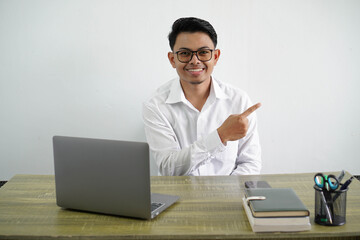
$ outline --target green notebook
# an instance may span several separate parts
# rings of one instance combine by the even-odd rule
[[[299,198],[292,188],[253,188],[249,189],[245,189],[245,197],[263,196],[267,198],[264,200],[253,200],[249,201],[249,205],[251,210],[254,217],[292,217],[309,216],[309,211]]]

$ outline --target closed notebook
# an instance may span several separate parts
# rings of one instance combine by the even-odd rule
[[[262,196],[266,198],[265,200],[253,200],[249,202],[250,208],[254,217],[282,217],[309,216],[309,211],[305,205],[302,202],[293,189],[289,188],[255,188],[253,189],[245,189],[245,193],[246,197],[253,197]]]
[[[289,232],[306,231],[311,230],[310,220],[309,216],[299,217],[273,217],[261,218],[253,216],[245,198],[243,198],[243,206],[246,214],[248,218],[249,223],[254,233],[255,232]]]

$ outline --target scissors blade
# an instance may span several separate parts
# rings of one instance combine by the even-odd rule
[[[323,192],[324,191],[320,191],[321,196],[323,203],[325,207],[325,211],[327,216],[328,221],[329,219],[330,224],[332,224],[333,223],[332,218],[332,214],[326,200],[326,198]]]

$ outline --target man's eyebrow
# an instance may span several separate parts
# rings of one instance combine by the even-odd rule
[[[211,49],[211,48],[207,46],[204,46],[199,48],[195,51],[197,51],[203,49]],[[193,51],[193,50],[188,48],[182,47],[183,48],[179,48],[179,50],[184,50]]]

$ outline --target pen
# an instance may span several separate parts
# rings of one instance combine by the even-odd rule
[[[337,178],[338,178],[338,179],[339,184],[342,180],[345,174],[345,172],[343,169],[340,174]]]
[[[334,197],[332,201],[335,202],[338,197],[340,196],[341,192],[341,191],[346,190],[352,181],[352,179],[355,177],[353,176],[349,179],[341,186],[340,191],[337,192],[337,193]]]
[[[353,175],[352,177],[345,182],[341,187],[340,190],[344,190],[348,188],[348,187],[352,181],[354,177]]]

